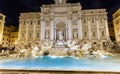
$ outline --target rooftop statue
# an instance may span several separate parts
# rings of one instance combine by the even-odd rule
[[[55,2],[55,4],[65,4],[67,0],[54,0]]]

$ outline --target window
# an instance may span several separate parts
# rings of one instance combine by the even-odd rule
[[[40,20],[38,20],[38,25],[40,25]]]
[[[31,21],[30,25],[31,24],[32,27],[33,21]]]
[[[92,19],[92,23],[94,23],[94,19]]]
[[[102,31],[102,36],[105,36],[104,31]]]
[[[3,16],[0,16],[0,20],[4,19],[3,18]]]
[[[93,11],[90,12],[93,13]]]
[[[101,11],[98,12],[101,13]]]
[[[86,20],[84,20],[84,24],[86,24]]]
[[[23,23],[23,27],[25,24],[25,20]]]
[[[96,37],[96,34],[94,30],[93,33],[93,37]]]
[[[37,37],[38,39],[40,34],[38,33],[37,33]]]

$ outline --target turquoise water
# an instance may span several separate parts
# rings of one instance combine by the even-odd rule
[[[29,58],[19,59],[1,59],[0,62],[0,68],[3,69],[3,68],[8,69],[24,69],[22,68],[27,69],[46,69],[55,70],[53,69],[62,70],[87,70],[102,71],[120,71],[120,59],[118,58],[107,56],[109,57],[103,58],[98,58],[100,59],[92,58],[82,58],[66,57],[55,57],[46,56],[42,57]]]

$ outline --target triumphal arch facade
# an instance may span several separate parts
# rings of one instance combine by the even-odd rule
[[[108,25],[107,18],[107,14],[106,9],[94,9],[82,10],[82,5],[81,7],[80,3],[66,3],[66,0],[54,0],[55,2],[55,4],[46,5],[42,5],[41,10],[41,12],[35,12],[21,13],[20,16],[20,21],[19,26],[20,24],[19,31],[19,40],[18,38],[19,43],[31,43],[39,41],[41,42],[45,40],[46,39],[48,39],[53,42],[56,43],[59,41],[65,41],[63,42],[70,40],[77,39],[80,41],[94,41],[98,42],[99,41],[103,42],[109,39]]]

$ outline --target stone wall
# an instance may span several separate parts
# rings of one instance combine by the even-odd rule
[[[105,71],[101,72],[103,71],[69,71],[55,70],[13,70],[5,69],[1,69],[0,72],[0,74],[120,74],[120,72],[113,72],[111,71],[112,72]]]

